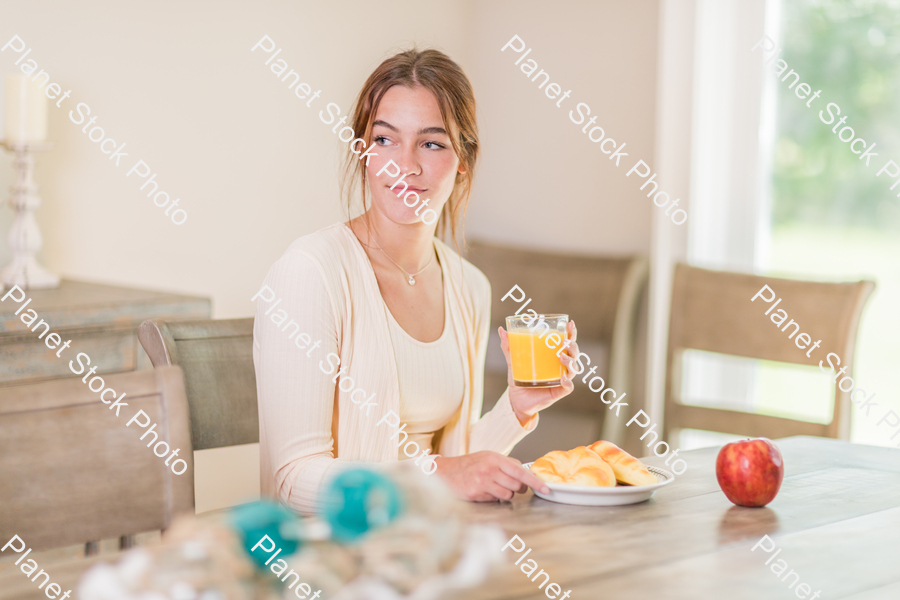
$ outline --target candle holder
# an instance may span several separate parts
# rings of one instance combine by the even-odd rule
[[[37,192],[37,186],[33,178],[35,159],[35,153],[46,151],[52,148],[54,144],[47,142],[15,142],[3,141],[0,145],[15,154],[14,167],[17,177],[11,191],[10,204],[15,212],[15,217],[11,227],[8,239],[13,255],[12,262],[0,271],[0,280],[7,288],[17,284],[21,289],[52,288],[58,287],[60,278],[39,264],[35,256],[42,246],[42,237],[33,213],[41,204],[41,199]]]

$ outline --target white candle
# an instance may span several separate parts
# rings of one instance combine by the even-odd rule
[[[6,81],[7,86],[6,95],[6,127],[5,138],[8,143],[40,142],[46,140],[47,130],[47,98],[43,90],[35,83],[31,81],[23,74],[8,74]]]

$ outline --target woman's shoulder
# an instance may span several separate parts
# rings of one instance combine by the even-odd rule
[[[296,239],[286,250],[283,257],[300,257],[304,256],[322,262],[333,261],[337,258],[343,258],[350,255],[352,249],[351,238],[346,234],[350,231],[344,223],[338,222]]]
[[[272,271],[282,271],[295,276],[307,276],[317,271],[329,288],[338,282],[344,273],[351,269],[354,264],[352,240],[347,234],[349,231],[344,224],[339,222],[298,238],[292,242],[278,260],[272,265]]]

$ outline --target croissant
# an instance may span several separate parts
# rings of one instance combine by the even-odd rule
[[[658,483],[656,476],[647,469],[644,464],[611,442],[600,440],[587,447],[610,465],[618,482],[630,485],[649,485]]]
[[[616,478],[612,468],[594,452],[585,446],[580,446],[570,451],[552,451],[538,459],[531,465],[531,471],[544,481],[550,483],[560,483],[574,485],[610,487],[615,486]]]

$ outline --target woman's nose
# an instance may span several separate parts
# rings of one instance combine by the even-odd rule
[[[399,165],[402,173],[410,175],[415,175],[420,173],[420,166],[415,153],[415,147],[406,146],[401,150],[400,163]]]

